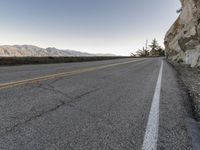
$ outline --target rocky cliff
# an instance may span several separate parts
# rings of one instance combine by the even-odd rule
[[[200,66],[200,0],[181,0],[182,7],[180,11],[181,11],[179,16],[178,18],[169,30],[166,35],[165,40],[166,54],[168,58],[173,60],[174,61],[183,62],[181,63],[189,64],[193,67],[196,66]]]

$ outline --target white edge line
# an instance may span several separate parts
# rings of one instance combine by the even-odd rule
[[[157,82],[153,98],[148,120],[146,130],[142,147],[142,150],[157,150],[158,131],[159,125],[159,112],[160,98],[161,84],[162,80],[163,66],[163,60],[161,63],[160,71],[159,73]]]

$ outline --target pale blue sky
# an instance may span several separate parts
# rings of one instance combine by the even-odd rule
[[[8,45],[19,44],[30,44],[46,48],[47,47],[54,47],[62,49],[71,49],[89,52],[92,53],[112,53],[120,55],[128,55],[144,45],[145,39],[152,40],[155,36],[162,45],[164,36],[166,32],[177,17],[176,10],[180,8],[180,4],[179,0],[0,0],[1,9],[0,10],[0,45],[10,44]]]

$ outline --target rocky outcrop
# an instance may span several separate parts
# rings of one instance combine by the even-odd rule
[[[187,64],[189,64],[193,67],[196,66],[200,66],[200,0],[181,0],[182,6],[180,14],[178,18],[169,30],[166,35],[165,39],[166,55],[169,59]]]

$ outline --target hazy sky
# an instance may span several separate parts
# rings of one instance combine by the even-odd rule
[[[29,44],[39,46],[44,48],[49,47],[54,47],[62,49],[71,49],[89,52],[92,53],[112,53],[120,55],[128,55],[144,45],[146,39],[150,40],[155,37],[162,45],[164,36],[166,32],[175,20],[177,17],[176,10],[180,8],[180,4],[179,0],[0,0],[0,45]]]

